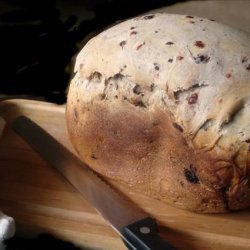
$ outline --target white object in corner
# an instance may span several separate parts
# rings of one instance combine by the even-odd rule
[[[3,243],[4,240],[10,238],[14,236],[15,232],[15,223],[13,218],[6,215],[0,211],[0,250],[4,250],[5,248],[4,244]]]

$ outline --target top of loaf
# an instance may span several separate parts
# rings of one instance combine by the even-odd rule
[[[223,160],[230,159],[237,153],[237,161],[245,166],[249,157],[250,131],[250,35],[246,33],[208,19],[191,16],[157,13],[145,15],[123,22],[101,33],[89,41],[77,57],[75,69],[78,75],[87,79],[92,79],[94,74],[100,74],[104,80],[120,75],[144,89],[155,87],[160,98],[147,100],[150,108],[154,108],[155,105],[163,105],[172,115],[179,128],[184,131],[184,135],[188,142],[194,149],[210,151],[213,149],[213,153],[224,156]]]

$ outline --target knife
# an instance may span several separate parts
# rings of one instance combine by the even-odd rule
[[[33,149],[39,153],[42,158],[48,162],[62,174],[103,217],[121,237],[128,249],[135,250],[173,250],[177,249],[158,235],[157,230],[157,225],[154,219],[127,199],[119,194],[99,176],[72,153],[68,150],[43,129],[30,119],[24,116],[20,116],[13,121],[12,127]]]

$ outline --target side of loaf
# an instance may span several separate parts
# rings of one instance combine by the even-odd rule
[[[246,33],[207,19],[191,16],[158,13],[140,16],[117,25],[101,33],[89,41],[77,56],[75,67],[75,75],[69,87],[66,113],[68,130],[72,143],[82,160],[99,173],[126,185],[132,189],[184,209],[199,212],[209,213],[224,212],[250,207],[250,35]]]

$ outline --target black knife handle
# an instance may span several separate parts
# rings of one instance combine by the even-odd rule
[[[149,217],[144,219],[143,219],[127,226],[122,229],[122,233],[124,240],[124,242],[128,249],[133,250],[176,250],[176,249],[158,235],[157,230],[157,226],[155,220]]]

